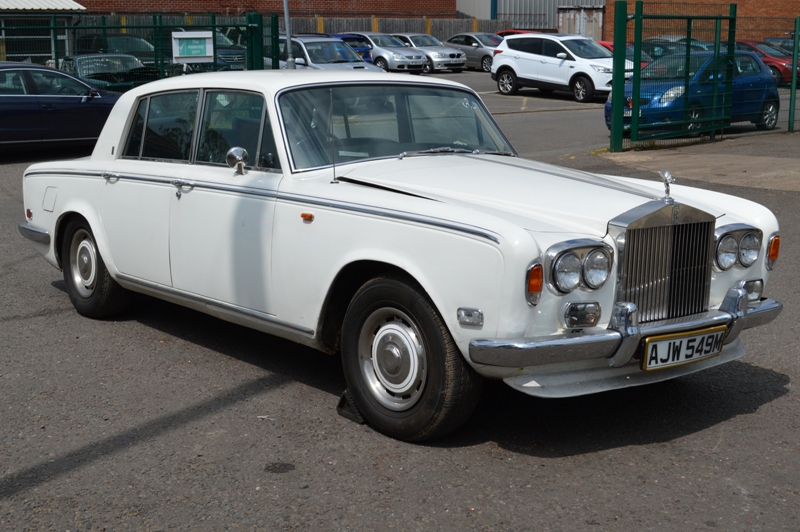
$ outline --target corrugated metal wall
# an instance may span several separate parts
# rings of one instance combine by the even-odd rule
[[[497,0],[497,19],[510,19],[514,28],[521,29],[529,29],[549,31],[556,31],[559,26],[558,13],[560,9],[603,9],[606,3],[601,0]],[[464,11],[461,7],[461,2],[458,9]]]

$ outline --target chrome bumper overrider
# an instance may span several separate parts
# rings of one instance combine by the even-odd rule
[[[18,229],[21,234],[25,237],[35,242],[44,244],[49,245],[50,241],[50,236],[48,232],[44,230],[36,228],[26,224],[19,224]]]
[[[470,358],[474,363],[502,367],[526,367],[607,357],[609,366],[620,367],[630,362],[644,337],[697,330],[720,325],[728,326],[725,344],[734,341],[742,330],[766,324],[776,318],[782,310],[782,304],[772,299],[764,299],[748,305],[747,292],[741,288],[730,288],[719,309],[688,317],[649,323],[639,327],[636,304],[626,302],[617,303],[612,311],[612,316],[606,329],[597,327],[565,332],[549,336],[513,339],[478,339],[470,342],[469,349]]]

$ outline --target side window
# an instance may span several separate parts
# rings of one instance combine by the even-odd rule
[[[733,75],[749,75],[759,73],[761,73],[761,68],[755,62],[752,58],[747,56],[741,57],[736,57],[736,68]]]
[[[464,36],[458,36],[451,38],[448,42],[455,44],[461,45],[465,44],[465,40]]]
[[[520,45],[519,50],[524,52],[538,55],[542,55],[542,39],[534,38],[525,38],[523,39],[519,39]]]
[[[405,44],[410,46],[412,44],[410,39],[404,36],[398,35],[400,36],[395,36]]]
[[[141,150],[141,143],[144,131],[144,127],[146,116],[148,100],[144,99],[139,103],[135,117],[123,152],[122,157],[127,158],[139,158]]]
[[[87,96],[90,90],[89,87],[78,81],[59,73],[41,70],[43,71],[31,71],[31,76],[40,95],[69,96]]]
[[[259,94],[228,91],[210,91],[205,94],[204,110],[197,156],[197,163],[208,163],[224,165],[227,152],[234,147],[244,148],[248,152],[251,167],[256,161],[261,123],[264,107],[264,98]]]
[[[191,142],[195,126],[198,92],[189,92],[165,94],[151,97],[142,152],[142,158],[188,161],[190,157]]]
[[[560,53],[566,53],[568,61],[571,57],[570,54],[558,43],[554,41],[548,40],[543,41],[543,50],[542,55],[549,57],[556,57]]]
[[[27,93],[24,86],[21,72],[5,70],[6,71],[0,71],[0,95],[23,95]]]
[[[464,43],[468,46],[473,46],[479,44],[477,40],[471,36],[467,36],[465,39]]]

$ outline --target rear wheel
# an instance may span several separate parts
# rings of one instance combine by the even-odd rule
[[[591,101],[594,96],[594,86],[592,82],[589,78],[582,76],[578,76],[572,81],[571,88],[575,101],[582,103]]]
[[[505,95],[513,95],[517,93],[519,89],[517,79],[513,71],[509,70],[504,70],[497,76],[497,84],[499,92]]]
[[[121,312],[129,305],[130,293],[117,284],[108,272],[97,248],[93,234],[87,222],[81,219],[74,219],[66,225],[62,242],[63,272],[67,293],[73,305],[81,315],[92,318],[104,318]]]
[[[768,101],[764,103],[757,123],[756,121],[756,127],[760,130],[771,130],[776,127],[778,119],[778,104],[774,101]]]
[[[380,432],[401,440],[420,441],[441,436],[454,430],[470,416],[479,398],[482,380],[466,362],[454,342],[440,315],[417,284],[399,275],[374,278],[364,284],[352,299],[344,319],[341,344],[343,366],[349,392],[364,419]]]
[[[481,67],[484,72],[489,72],[491,71],[492,63],[492,57],[490,56],[484,56],[481,61]]]

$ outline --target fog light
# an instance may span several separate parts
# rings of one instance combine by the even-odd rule
[[[463,325],[479,326],[483,325],[483,315],[481,309],[471,308],[458,308],[457,315],[458,322]]]
[[[743,281],[739,283],[739,287],[743,288],[747,293],[748,302],[756,302],[760,300],[762,296],[763,292],[764,286],[763,280],[759,279],[757,280],[753,280]]]
[[[567,303],[564,319],[564,324],[566,328],[572,329],[576,328],[593,327],[598,323],[601,315],[601,309],[599,303],[595,302],[581,302],[577,303]]]

